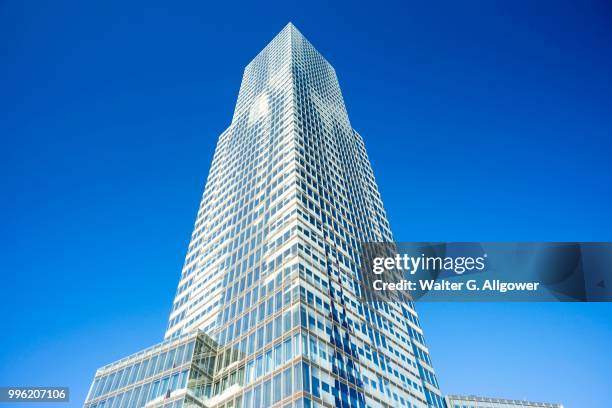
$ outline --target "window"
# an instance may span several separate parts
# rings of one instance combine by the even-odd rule
[[[274,376],[273,381],[273,403],[277,403],[281,399],[282,389],[282,375],[283,374],[279,373]]]
[[[141,362],[139,362],[133,366],[130,378],[128,382],[128,384],[132,384],[136,382],[137,377],[141,366]]]
[[[155,355],[150,361],[147,377],[149,377],[153,376],[156,372],[156,367],[159,355]]]
[[[272,348],[265,353],[265,357],[264,374],[265,374],[269,373],[272,367]]]
[[[261,401],[261,385],[257,385],[254,389],[253,394],[253,408],[262,408]]]
[[[330,390],[330,389],[328,384],[326,382],[322,381],[321,384],[323,391],[327,392],[328,394]]]
[[[275,368],[277,368],[282,365],[283,360],[282,349],[282,343],[281,345],[280,343],[275,346],[274,351],[275,364]]]
[[[255,379],[259,378],[263,373],[262,369],[263,363],[262,361],[263,359],[262,355],[259,355],[256,360],[255,367]]]
[[[293,387],[292,374],[292,368],[290,367],[283,371],[283,390],[282,399],[286,398],[292,394],[293,392],[292,385]]]
[[[183,357],[183,363],[185,363],[191,359],[195,342],[190,342],[188,344]]]
[[[151,388],[151,392],[149,397],[148,400],[150,400],[155,399],[158,395],[159,385],[160,381],[158,380],[154,382]]]
[[[163,371],[164,369],[164,364],[167,358],[168,354],[167,350],[166,352],[162,353],[160,356],[156,370],[157,373],[159,373]]]
[[[138,373],[137,380],[135,381],[139,381],[143,379],[144,378],[148,368],[149,359],[142,361],[142,363],[140,369]]]
[[[285,362],[287,362],[291,360],[293,358],[292,351],[291,339],[287,339],[283,344],[285,357]]]
[[[148,401],[149,391],[151,383],[146,383],[143,387],[141,392],[140,399],[139,403],[138,403],[137,407],[141,407],[145,405]]]
[[[271,382],[272,381],[268,380],[263,383],[262,397],[263,395],[263,401],[262,403],[263,407],[267,407],[271,406],[270,399],[271,401]]]

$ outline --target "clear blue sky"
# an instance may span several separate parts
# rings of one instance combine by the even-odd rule
[[[96,368],[161,340],[217,136],[230,122],[243,68],[287,22],[292,20],[337,69],[353,126],[364,136],[396,239],[404,241],[612,241],[612,47],[612,7],[609,1],[493,1],[389,3],[292,2],[273,3],[116,1],[81,2],[0,0],[0,99],[2,252],[0,385],[70,385],[75,407],[80,405]],[[570,408],[609,406],[612,312],[611,304],[418,304],[443,391],[563,402]]]

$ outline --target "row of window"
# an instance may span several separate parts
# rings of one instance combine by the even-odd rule
[[[113,392],[161,373],[183,365],[190,361],[193,351],[194,341],[170,349],[137,362],[108,374],[95,378],[90,394],[89,399],[94,399]]]
[[[86,404],[86,408],[137,408],[144,407],[146,403],[162,396],[170,398],[175,390],[186,389],[189,372],[187,369],[182,371],[169,375],[157,380],[148,382],[120,393],[107,399],[102,400],[90,405]]]

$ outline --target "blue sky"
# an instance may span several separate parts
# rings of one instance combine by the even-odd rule
[[[240,4],[196,2],[25,2],[0,0],[0,148],[3,280],[0,297],[4,327],[0,350],[0,385],[63,384],[72,387],[72,406],[80,406],[96,367],[160,341],[217,137],[230,121],[244,67],[288,21],[292,21],[336,68],[353,126],[363,135],[397,241],[612,241],[612,94],[611,5],[606,1],[408,2],[385,3],[297,2]],[[419,310],[443,391],[563,402],[569,407],[604,406],[609,402],[610,343],[612,339],[612,308],[610,304],[418,304]]]

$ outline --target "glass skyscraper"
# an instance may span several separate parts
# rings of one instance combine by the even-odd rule
[[[370,407],[387,406],[410,407],[445,407],[417,315],[411,303],[362,303],[359,299],[359,251],[362,241],[393,241],[392,235],[361,136],[351,126],[334,69],[292,24],[287,25],[245,69],[232,122],[219,138],[170,316],[164,342],[98,370],[85,404],[89,408],[160,406],[237,407]]]

